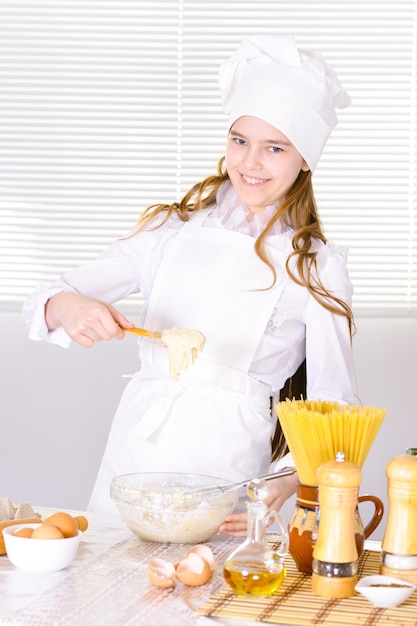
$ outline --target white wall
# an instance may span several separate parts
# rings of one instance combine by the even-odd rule
[[[137,346],[133,336],[127,336],[123,341],[99,344],[89,351],[74,344],[68,351],[52,345],[28,340],[26,328],[20,314],[0,313],[1,430],[0,435],[0,496],[9,496],[14,503],[29,501],[35,504],[60,508],[85,509],[92,488],[114,412],[126,381],[122,376],[134,372],[137,366]],[[358,332],[354,342],[359,391],[362,403],[386,408],[388,413],[363,469],[362,493],[372,493],[379,496],[387,506],[385,468],[389,459],[404,452],[407,446],[417,446],[416,406],[414,394],[416,385],[417,319],[385,319],[364,318],[357,320]],[[281,514],[287,520],[294,503],[289,501]],[[385,526],[384,521],[372,537],[381,540]],[[364,508],[362,514],[364,522],[371,511]]]

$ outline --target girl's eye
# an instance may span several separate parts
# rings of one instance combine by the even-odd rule
[[[279,153],[283,151],[282,148],[281,148],[277,146],[271,146],[270,149],[273,153]]]
[[[239,137],[235,137],[234,140],[237,145],[245,145],[246,143],[247,142],[243,139]]]

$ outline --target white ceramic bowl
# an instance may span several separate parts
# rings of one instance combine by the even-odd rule
[[[360,593],[370,601],[375,606],[382,608],[389,608],[398,606],[404,602],[413,592],[416,588],[416,586],[408,582],[388,576],[382,575],[373,575],[362,578],[356,585],[355,590]]]
[[[12,534],[20,528],[36,528],[41,525],[34,523],[32,524],[19,524],[8,526],[2,530],[3,534],[6,551],[10,562],[18,568],[29,572],[40,573],[45,573],[57,571],[64,569],[72,562],[76,555],[80,543],[81,531],[77,529],[77,535],[73,537],[60,539],[34,539],[15,536]]]
[[[198,492],[187,496],[187,491],[220,485],[228,485],[228,481],[204,475],[173,473],[155,473],[124,474],[111,480],[111,494],[120,518],[131,531],[142,539],[156,542],[189,543],[195,544],[206,541],[215,534],[227,515],[233,511],[239,499],[239,489],[224,495],[219,491],[209,496]]]

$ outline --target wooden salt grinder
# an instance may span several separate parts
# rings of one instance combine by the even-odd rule
[[[417,456],[407,455],[399,455],[390,460],[386,468],[386,473],[388,480],[388,516],[386,528],[382,543],[382,547],[380,573],[400,579],[417,585]]]
[[[319,596],[331,598],[345,598],[355,595],[354,588],[357,582],[358,554],[356,544],[354,527],[355,511],[358,500],[358,491],[361,481],[362,475],[360,467],[354,463],[345,462],[343,453],[338,453],[336,461],[323,463],[319,468],[317,474],[319,493],[320,519],[317,540],[313,552],[312,592]]]

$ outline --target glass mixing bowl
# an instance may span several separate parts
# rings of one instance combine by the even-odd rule
[[[236,507],[239,497],[239,490],[226,493],[217,492],[208,494],[197,490],[220,485],[227,485],[232,483],[222,479],[205,475],[178,473],[155,473],[128,474],[114,477],[111,482],[111,495],[121,520],[133,533],[143,539],[156,542],[187,543],[198,543],[206,541],[216,533],[221,523]]]

